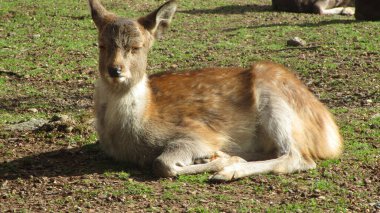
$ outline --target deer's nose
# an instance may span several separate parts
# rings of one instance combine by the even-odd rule
[[[110,76],[116,78],[116,77],[120,77],[121,75],[121,68],[120,66],[116,66],[114,67],[110,67],[108,68],[108,72]]]

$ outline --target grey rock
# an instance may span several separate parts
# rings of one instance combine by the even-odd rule
[[[294,37],[294,38],[288,40],[287,43],[288,46],[304,46],[306,45],[306,41],[305,41],[302,39],[298,37]]]
[[[39,34],[33,34],[32,37],[34,39],[38,39],[42,36]]]
[[[12,125],[5,126],[5,130],[16,131],[30,131],[35,130],[47,123],[48,123],[48,120],[42,119],[35,119],[33,118],[28,121],[23,122],[15,124],[10,124]]]
[[[26,110],[32,113],[38,113],[38,109],[34,108],[29,108],[31,109]]]

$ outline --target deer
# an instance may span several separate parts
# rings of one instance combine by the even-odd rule
[[[316,160],[334,158],[338,157],[342,151],[342,139],[333,117],[327,109],[298,79],[295,74],[282,65],[266,61],[254,63],[250,68],[233,67],[217,68],[218,67],[169,72],[147,75],[147,59],[149,50],[170,24],[177,8],[177,2],[173,0],[168,1],[148,15],[135,19],[120,17],[109,11],[97,0],[89,0],[91,15],[98,31],[99,62],[98,67],[100,76],[95,85],[94,106],[97,132],[101,149],[114,160],[135,164],[161,178],[202,173],[211,173],[210,181],[231,181],[256,174],[267,173],[281,174],[308,170],[316,167]]]
[[[291,12],[295,12],[314,13],[322,15],[334,15],[338,14],[343,15],[347,15],[351,16],[355,14],[355,0],[272,0],[272,6],[274,10]]]
[[[355,3],[355,7],[356,11],[355,12],[355,16],[356,20],[367,21],[379,21],[380,19],[380,1],[362,0],[356,0]]]

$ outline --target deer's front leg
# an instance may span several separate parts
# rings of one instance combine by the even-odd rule
[[[221,170],[225,167],[233,164],[239,162],[244,162],[246,161],[238,157],[231,157],[223,152],[217,151],[213,151],[211,148],[204,144],[191,141],[177,141],[170,144],[166,147],[161,155],[154,161],[153,166],[153,170],[156,175],[160,177],[167,177],[185,174],[194,174],[206,172],[217,172]],[[202,163],[200,164],[194,164],[196,163]]]
[[[214,152],[209,155],[194,159],[193,165],[194,164],[203,164],[210,163],[212,161],[216,160],[220,158],[224,158],[226,159],[231,157],[231,156],[221,151],[218,151]]]

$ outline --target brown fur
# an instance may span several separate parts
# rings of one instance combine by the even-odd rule
[[[146,77],[147,54],[154,41],[169,24],[176,8],[175,0],[168,2],[147,16],[140,18],[136,21],[118,17],[108,12],[95,0],[90,0],[94,20],[99,30],[99,40],[100,52],[99,63],[100,79],[97,84],[95,95],[95,108],[97,120],[97,129],[101,144],[106,153],[118,160],[131,162],[146,167],[151,167],[158,176],[173,176],[179,174],[191,174],[208,171],[217,172],[212,178],[216,180],[230,180],[254,174],[267,172],[286,173],[314,168],[315,164],[314,160],[339,156],[342,149],[342,142],[333,119],[327,110],[290,71],[280,65],[269,62],[255,63],[250,69],[238,68],[208,68],[191,71],[167,72]],[[120,76],[112,76],[111,72],[114,67],[120,67]],[[107,17],[116,17],[111,20]]]

